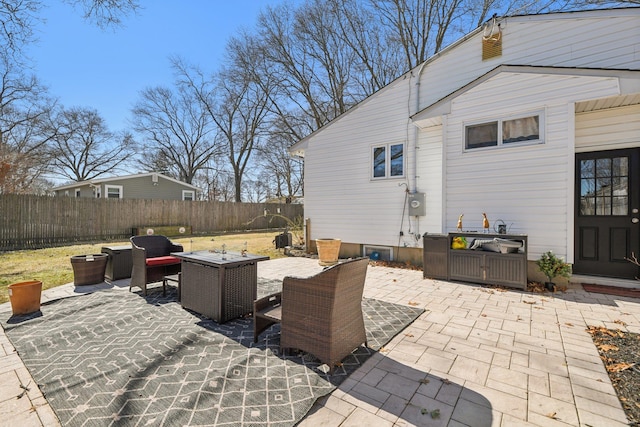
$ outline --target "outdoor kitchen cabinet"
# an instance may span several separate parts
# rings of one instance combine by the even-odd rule
[[[469,233],[448,233],[448,270],[449,280],[495,285],[501,285],[523,289],[527,289],[527,235],[520,235]],[[513,253],[494,252],[482,250],[460,249],[452,249],[451,245],[454,238],[460,236],[465,237],[468,243],[477,239],[488,240],[498,238],[522,243],[522,247]]]
[[[446,280],[448,279],[448,251],[449,243],[447,234],[435,234],[425,233],[423,237],[423,277],[426,278]]]

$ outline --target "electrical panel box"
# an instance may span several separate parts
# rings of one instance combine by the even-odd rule
[[[410,216],[426,216],[426,207],[425,200],[426,202],[426,197],[425,193],[415,192],[417,193],[409,193],[408,198],[408,212]]]

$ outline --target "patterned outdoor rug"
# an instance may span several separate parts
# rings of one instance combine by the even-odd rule
[[[161,292],[151,291],[147,299],[136,293],[111,290],[54,301],[43,305],[39,314],[1,319],[8,336],[64,426],[132,425],[290,426],[301,420],[317,399],[331,392],[372,354],[418,317],[424,310],[370,299],[362,301],[369,348],[361,347],[343,361],[343,365],[331,375],[323,373],[317,360],[305,354],[284,356],[279,354],[279,325],[272,327],[254,345],[252,319],[239,319],[220,325],[213,321],[183,309],[177,301],[175,291],[172,287],[164,298]],[[279,289],[280,281],[260,280],[258,297]]]

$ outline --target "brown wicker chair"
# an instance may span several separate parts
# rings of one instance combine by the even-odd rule
[[[163,295],[166,295],[166,282],[164,279],[166,276],[178,274],[181,270],[181,260],[170,255],[171,252],[183,252],[183,246],[179,244],[175,244],[166,237],[159,235],[141,236],[134,236],[130,238],[132,246],[132,271],[129,291],[134,286],[141,288],[145,297],[147,294],[147,284],[157,282],[162,282]]]
[[[281,293],[273,294],[255,301],[254,306],[254,341],[257,342],[259,335],[270,326],[279,322],[281,326],[280,346],[282,350],[293,349],[301,350],[316,356],[322,363],[326,363],[331,370],[356,348],[362,344],[367,344],[361,302],[369,258],[360,258],[340,263],[308,278],[285,277]]]

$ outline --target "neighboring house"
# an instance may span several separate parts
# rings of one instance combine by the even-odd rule
[[[84,197],[99,198],[154,199],[171,200],[196,200],[197,195],[200,191],[197,187],[166,176],[159,173],[145,173],[118,177],[98,178],[92,180],[77,182],[53,188],[56,196]]]
[[[341,255],[356,255],[377,246],[399,260],[421,260],[422,234],[455,232],[458,218],[463,213],[463,230],[482,230],[482,212],[486,212],[493,230],[494,221],[503,220],[511,233],[528,235],[529,272],[540,255],[550,249],[574,265],[574,273],[634,279],[639,270],[623,258],[640,251],[640,13],[640,7],[496,18],[437,54],[290,148],[291,153],[305,158],[305,217],[309,219],[312,239],[332,237],[343,239]]]

